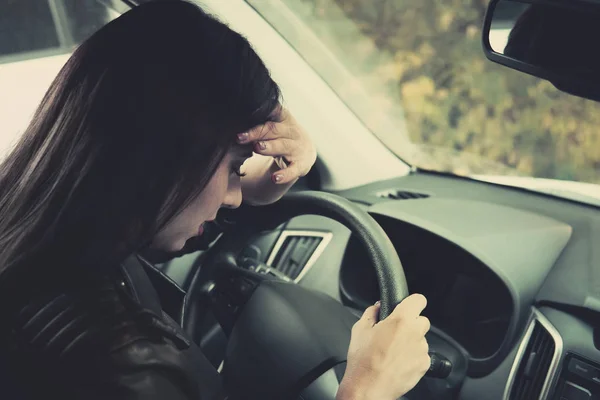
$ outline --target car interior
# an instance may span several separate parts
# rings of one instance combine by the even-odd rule
[[[433,151],[420,162],[403,162],[394,148],[417,154],[414,137],[388,138],[404,117],[369,120],[369,93],[349,86],[355,77],[339,63],[327,64],[336,53],[322,43],[305,50],[307,22],[291,11],[315,0],[217,1],[201,2],[249,39],[281,85],[286,104],[313,136],[320,156],[315,166],[281,201],[269,206],[223,210],[203,236],[188,244],[181,254],[147,254],[145,265],[166,312],[179,322],[234,389],[250,398],[271,398],[284,392],[306,400],[334,399],[344,367],[351,326],[369,305],[382,300],[382,318],[409,293],[423,293],[429,301],[424,313],[433,323],[427,338],[433,363],[423,380],[404,397],[409,400],[448,399],[473,400],[600,400],[600,190],[600,161],[592,166],[590,175],[509,175],[498,169],[473,168],[464,174],[459,167],[437,167],[429,160],[444,156]],[[534,81],[550,92],[532,91],[520,96],[541,96],[548,102],[571,98],[591,110],[600,96],[598,55],[591,44],[600,19],[600,2],[580,0],[494,0],[485,2],[475,35],[477,62],[514,77],[516,91]],[[585,159],[584,152],[600,150],[600,137],[588,136],[584,143],[569,137],[563,150],[574,149],[573,160]],[[111,19],[143,0],[92,2],[111,10]],[[0,59],[0,98],[7,69],[24,61]],[[316,22],[307,35],[327,37]],[[65,49],[43,57],[59,57],[57,64],[64,62]],[[350,16],[357,1],[341,2]],[[520,125],[520,120],[507,112],[499,116]],[[415,2],[403,1],[403,11],[419,7]],[[571,113],[583,119],[589,115],[578,109]],[[559,156],[555,153],[539,155],[540,160]],[[524,143],[511,139],[510,145],[517,148]]]

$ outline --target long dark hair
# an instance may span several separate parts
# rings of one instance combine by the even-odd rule
[[[182,1],[158,1],[136,7],[99,30],[77,49],[51,85],[19,143],[0,167],[0,278],[6,278],[10,272],[33,268],[55,272],[59,268],[88,268],[86,273],[115,265],[132,252],[139,250],[172,218],[202,190],[238,134],[269,121],[279,101],[279,90],[265,66],[246,39],[193,4]]]

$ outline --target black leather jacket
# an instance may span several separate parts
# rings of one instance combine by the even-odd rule
[[[188,340],[177,323],[163,311],[145,266],[135,260],[123,266],[118,277],[95,279],[64,285],[57,281],[27,296],[27,301],[7,307],[13,312],[1,319],[9,324],[0,327],[2,333],[2,356],[0,364],[0,398],[9,400],[50,399],[138,399],[201,400],[224,399],[220,376],[194,343]]]

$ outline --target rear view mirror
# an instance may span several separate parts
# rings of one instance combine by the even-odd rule
[[[600,3],[583,0],[532,0],[526,1],[504,0],[492,0],[488,8],[483,29],[483,44],[486,55],[490,60],[509,67],[550,81],[559,89],[575,95],[600,101],[600,52],[596,46],[600,37]]]

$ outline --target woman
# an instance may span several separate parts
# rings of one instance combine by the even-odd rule
[[[149,309],[129,290],[122,264],[129,255],[151,248],[168,251],[180,250],[189,238],[202,233],[202,223],[214,219],[219,207],[238,208],[244,195],[253,203],[269,203],[279,198],[297,178],[307,173],[316,157],[313,145],[289,113],[279,106],[279,91],[263,64],[246,40],[190,3],[168,1],[139,6],[102,28],[74,52],[51,86],[19,144],[2,165],[0,176],[0,290],[3,324],[0,328],[12,378],[24,398],[147,399],[207,399],[224,397],[217,374],[171,319]],[[353,330],[347,370],[338,394],[339,399],[395,399],[410,390],[430,366],[424,335],[430,323],[419,315],[426,303],[422,296],[412,296],[399,305],[390,318],[376,325],[377,305],[369,308]],[[284,157],[291,164],[281,171],[271,157]],[[243,173],[240,167],[253,151],[264,156],[254,157]]]

